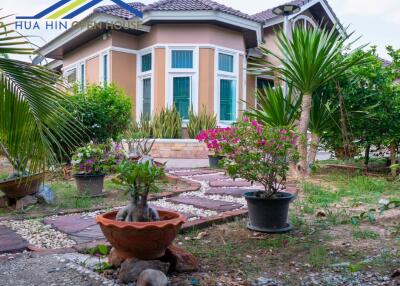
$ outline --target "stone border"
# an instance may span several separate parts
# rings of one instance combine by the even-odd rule
[[[167,180],[171,182],[176,182],[180,181],[189,185],[186,189],[179,189],[175,191],[163,192],[150,195],[148,200],[151,201],[157,200],[162,198],[166,198],[181,195],[179,194],[190,192],[197,191],[201,188],[201,184],[187,179],[172,175],[167,173]],[[106,209],[108,207],[91,207],[93,208],[79,209],[72,209],[61,211],[54,213],[49,213],[23,214],[17,214],[13,216],[8,216],[0,217],[0,221],[13,220],[18,220],[31,219],[42,218],[46,216],[52,216],[56,215],[58,216],[74,214],[86,212],[92,212]]]

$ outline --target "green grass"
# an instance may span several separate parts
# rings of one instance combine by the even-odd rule
[[[0,181],[6,179],[9,175],[9,174],[4,172],[0,172]]]
[[[352,232],[352,236],[354,240],[374,239],[376,239],[380,238],[380,236],[377,232],[370,230],[362,230],[358,228],[354,228]]]
[[[101,198],[86,198],[78,197],[79,195],[77,188],[72,184],[68,182],[58,182],[51,185],[52,189],[55,193],[56,199],[55,205],[57,205],[60,209],[83,208],[88,208],[99,204],[105,199]]]
[[[304,183],[303,188],[303,190],[306,195],[306,202],[307,202],[314,205],[320,206],[324,206],[326,207],[335,202],[341,201],[340,200],[340,198],[337,193],[331,190],[329,190],[321,186],[313,184],[314,183]]]
[[[307,256],[305,260],[307,262],[313,267],[316,268],[320,268],[329,264],[331,264],[332,260],[330,258],[328,254],[328,252],[325,246],[321,245],[322,246],[317,246],[310,249],[310,253]]]

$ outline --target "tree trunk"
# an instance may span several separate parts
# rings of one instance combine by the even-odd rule
[[[396,142],[392,142],[390,145],[390,164],[391,166],[396,164],[397,162],[397,153],[398,143]],[[392,177],[396,177],[397,175],[397,168],[393,168],[392,167],[391,172]]]
[[[317,134],[313,133],[312,132],[311,137],[310,150],[308,156],[308,164],[309,166],[315,163],[316,157],[317,154],[320,141],[320,138]]]
[[[370,149],[371,145],[369,144],[368,143],[365,149],[364,161],[364,165],[368,170],[368,166],[370,157]]]
[[[344,98],[341,91],[341,88],[337,82],[336,87],[339,100],[340,116],[340,127],[342,135],[343,146],[344,150],[344,155],[345,159],[348,159],[352,157],[352,147],[350,141],[348,130],[347,131],[346,118],[345,109]]]
[[[297,167],[299,173],[303,178],[307,173],[307,168],[308,170],[307,161],[307,131],[309,126],[310,118],[310,113],[312,102],[312,94],[304,94],[302,100],[301,109],[301,115],[299,121],[298,129],[300,134],[300,139],[298,143],[298,149],[300,157],[300,161]]]

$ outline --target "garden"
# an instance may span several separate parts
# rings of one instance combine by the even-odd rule
[[[203,107],[198,114],[189,108],[187,128],[182,129],[182,119],[176,108],[162,110],[152,118],[144,116],[137,122],[131,118],[132,102],[116,85],[88,86],[83,90],[77,85],[70,87],[56,74],[46,68],[10,59],[7,55],[32,53],[24,37],[0,35],[0,90],[0,275],[3,285],[25,284],[32,285],[224,285],[400,285],[400,166],[398,149],[400,140],[400,51],[387,46],[390,64],[379,58],[374,47],[368,50],[364,46],[348,48],[351,35],[344,36],[326,28],[314,29],[297,27],[289,40],[284,33],[277,33],[280,53],[276,54],[260,45],[259,52],[264,56],[250,59],[249,72],[256,75],[274,75],[282,86],[260,88],[255,95],[258,106],[249,109],[230,127],[218,127],[216,116]],[[151,155],[156,138],[193,138],[208,147],[210,167],[205,168],[180,168],[162,163]],[[319,160],[319,150],[329,151],[332,155],[330,160]],[[270,64],[273,58],[279,65]]]

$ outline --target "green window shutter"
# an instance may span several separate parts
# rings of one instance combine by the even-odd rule
[[[189,77],[174,77],[173,80],[173,102],[178,111],[182,118],[183,119],[188,119],[188,115],[190,103],[190,99],[191,91],[190,93],[191,78]]]
[[[176,50],[172,51],[172,68],[183,69],[189,69],[193,68],[193,51],[183,50]]]
[[[145,118],[149,119],[151,115],[151,78],[145,78],[147,79],[143,79],[143,109],[142,113],[144,117]]]
[[[220,82],[220,120],[223,121],[234,121],[236,116],[236,107],[235,88],[235,84],[236,84],[234,80],[229,80],[221,79]]]
[[[143,72],[150,71],[152,67],[152,54],[150,53],[145,55],[144,54],[141,58],[142,60],[142,64],[141,71]]]
[[[229,72],[233,72],[233,65],[234,57],[231,55],[220,53],[219,54],[218,62],[219,70],[222,71]]]

